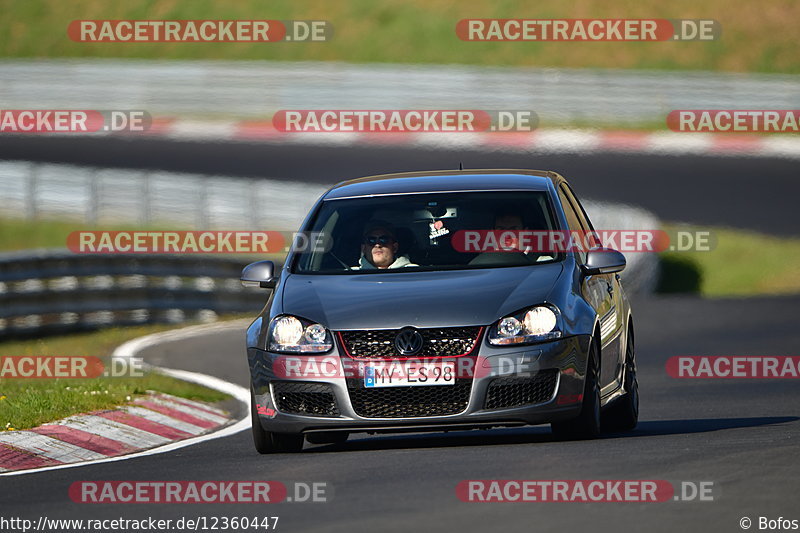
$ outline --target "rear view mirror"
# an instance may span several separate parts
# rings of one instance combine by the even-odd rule
[[[276,287],[275,266],[272,261],[259,261],[247,265],[243,270],[241,276],[241,282],[243,286],[249,287],[272,288]]]
[[[626,260],[623,254],[615,250],[608,248],[601,248],[588,251],[586,262],[581,268],[586,275],[610,274],[622,271],[626,266]]]

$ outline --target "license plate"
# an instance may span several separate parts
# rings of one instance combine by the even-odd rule
[[[455,385],[455,362],[410,363],[396,362],[364,365],[364,384],[365,388],[414,386]]]

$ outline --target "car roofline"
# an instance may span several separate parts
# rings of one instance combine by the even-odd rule
[[[445,170],[419,171],[385,174],[366,176],[342,181],[337,183],[327,190],[323,196],[324,199],[332,192],[350,185],[378,181],[407,178],[420,177],[455,176],[484,175],[527,175],[549,179],[556,189],[560,183],[565,180],[562,176],[553,171],[536,170],[528,169],[491,168],[489,169]],[[415,192],[410,191],[401,193],[372,193],[364,195],[357,195],[353,197],[395,194],[411,194]],[[476,190],[496,190],[498,189],[474,189]]]
[[[372,193],[356,194],[349,196],[337,196],[333,198],[322,198],[326,201],[334,201],[361,198],[366,198],[390,196],[405,196],[423,194],[442,194],[463,193],[486,192],[546,192],[545,189],[507,188],[471,188],[469,189],[460,189],[456,191],[447,189],[441,190],[409,191]]]

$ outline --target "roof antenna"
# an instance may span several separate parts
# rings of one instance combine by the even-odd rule
[[[459,170],[462,171],[463,171],[463,163],[461,162],[459,162]]]

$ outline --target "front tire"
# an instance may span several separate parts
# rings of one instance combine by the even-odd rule
[[[598,343],[593,340],[589,349],[582,407],[579,416],[571,420],[551,422],[551,430],[558,440],[575,440],[596,438],[600,433],[600,397],[599,374],[600,364]]]
[[[253,391],[251,391],[251,419],[253,440],[255,448],[259,454],[279,453],[283,452],[290,453],[302,451],[304,439],[302,434],[286,434],[269,432],[263,429],[261,424]]]
[[[638,381],[636,375],[636,368],[633,332],[631,328],[628,334],[624,372],[624,388],[626,393],[606,409],[602,418],[603,430],[616,431],[631,431],[638,425],[639,404]]]

